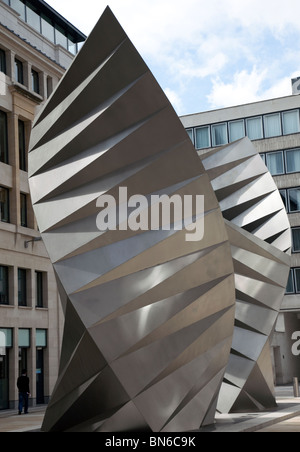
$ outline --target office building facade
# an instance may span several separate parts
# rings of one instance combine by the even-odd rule
[[[277,324],[272,344],[274,369],[274,373],[277,384],[286,384],[291,382],[293,378],[300,375],[300,360],[296,341],[300,335],[300,124],[299,120],[300,104],[299,92],[296,87],[300,80],[293,80],[293,95],[254,103],[194,114],[181,117],[182,122],[188,133],[199,155],[247,136],[252,140],[272,175],[280,192],[288,213],[292,230],[292,262],[289,280],[280,315]]]
[[[85,36],[43,1],[11,0],[0,0],[0,410],[16,407],[18,397],[16,381],[22,369],[26,368],[31,382],[31,401],[33,405],[47,402],[57,378],[63,321],[54,273],[46,251],[40,237],[34,216],[29,193],[27,166],[29,136],[35,114],[51,94],[76,54]]]

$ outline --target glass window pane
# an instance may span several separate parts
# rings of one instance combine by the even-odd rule
[[[60,28],[60,27],[56,25],[55,28],[55,43],[58,45],[60,45],[67,49],[68,47],[67,37],[65,34],[64,30]]]
[[[287,287],[286,290],[286,294],[288,294],[295,293],[294,280],[294,273],[292,269],[290,271]]]
[[[12,347],[13,346],[12,337],[13,339],[12,333],[12,329],[10,328],[0,328],[0,332],[4,335],[5,341],[5,347],[8,348]]]
[[[43,308],[44,306],[44,288],[43,279],[44,274],[42,272],[36,271],[36,306],[40,308]]]
[[[8,144],[7,125],[7,116],[5,112],[0,111],[0,162],[4,163],[8,163]]]
[[[0,188],[0,221],[3,222],[9,222],[9,191],[7,188],[1,187]]]
[[[279,136],[282,134],[281,129],[281,124],[280,113],[277,114],[269,115],[264,116],[265,137],[268,138],[272,137]]]
[[[18,83],[23,84],[24,84],[23,67],[23,63],[20,61],[16,59],[15,62],[15,78]]]
[[[23,20],[25,21],[25,5],[22,1],[18,0],[10,0],[11,6],[14,10],[18,12]]]
[[[240,120],[240,121],[229,122],[229,141],[232,142],[236,141],[244,137],[245,137],[245,129],[244,120]]]
[[[255,118],[250,118],[246,120],[247,134],[250,140],[254,140],[261,139],[263,138],[262,117],[257,117]]]
[[[264,154],[260,154],[261,157],[264,163],[266,164],[266,155]]]
[[[213,125],[212,128],[212,146],[217,146],[224,145],[228,143],[227,124],[220,124],[216,125]]]
[[[20,210],[21,216],[21,225],[22,227],[26,227],[28,226],[27,217],[27,195],[25,194],[20,194],[20,206],[21,212]]]
[[[9,303],[9,295],[8,291],[9,287],[8,272],[8,267],[4,266],[0,266],[0,304],[3,305],[8,305]]]
[[[279,175],[284,174],[284,165],[283,152],[272,152],[274,153],[267,154],[266,157],[266,163],[271,175]]]
[[[210,146],[210,135],[209,126],[207,126],[205,127],[198,128],[195,130],[196,148],[198,149],[209,148]]]
[[[26,15],[27,23],[40,33],[41,32],[41,28],[40,17],[36,10],[33,6],[29,7],[27,5],[26,11]]]
[[[296,268],[294,271],[295,278],[295,282],[296,292],[299,293],[300,293],[300,268]]]
[[[190,138],[193,144],[194,144],[193,131],[193,129],[186,129],[186,131]]]
[[[300,229],[298,228],[294,228],[296,229],[292,229],[293,245],[293,252],[300,252]]]
[[[33,70],[32,71],[31,73],[32,77],[32,89],[35,93],[39,94],[39,75],[37,71]]]
[[[282,114],[283,126],[283,133],[284,135],[298,133],[300,132],[299,116],[299,112],[300,111],[296,110],[295,111],[285,112]]]
[[[292,212],[296,212],[300,211],[300,188],[294,188],[296,189],[292,189],[288,190],[289,198],[289,211]]]
[[[6,54],[4,50],[2,49],[0,49],[0,72],[2,72],[6,74]]]
[[[287,211],[288,209],[287,195],[287,191],[285,190],[279,190],[282,200],[286,209]]]
[[[18,346],[23,348],[27,348],[30,347],[30,329],[19,329],[18,332]]]
[[[18,123],[19,143],[19,168],[24,171],[26,171],[26,150],[25,131],[25,123],[19,119]]]
[[[73,54],[74,55],[76,55],[77,51],[77,45],[73,38],[69,36],[68,39],[68,48],[69,52]]]
[[[36,347],[47,347],[47,330],[41,329],[37,329],[36,332]]]
[[[53,25],[51,24],[49,19],[42,15],[41,21],[42,27],[42,34],[53,43],[55,42],[54,29]]]
[[[18,305],[21,306],[27,306],[27,283],[26,279],[27,273],[25,269],[18,269]]]
[[[298,149],[294,150],[286,151],[286,157],[287,169],[287,173],[300,172],[300,149]]]

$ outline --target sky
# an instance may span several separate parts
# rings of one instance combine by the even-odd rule
[[[300,39],[299,0],[109,0],[45,0],[55,9],[87,36],[91,31],[108,4],[127,34],[146,62],[173,105],[178,115],[183,115],[289,95],[291,94],[291,79],[300,76]]]

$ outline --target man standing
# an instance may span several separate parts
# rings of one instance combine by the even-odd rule
[[[28,401],[30,393],[29,384],[29,379],[27,376],[27,371],[23,369],[22,374],[18,379],[17,382],[17,386],[19,390],[19,415],[23,414],[22,413],[23,407],[24,405],[24,413],[28,415]]]

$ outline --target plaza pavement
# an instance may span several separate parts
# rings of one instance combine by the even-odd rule
[[[216,425],[203,429],[203,432],[222,433],[247,432],[300,432],[300,398],[293,398],[293,387],[280,387],[276,388],[276,392],[278,408],[273,411],[247,414],[249,413],[229,415],[216,415]],[[0,433],[5,432],[15,433],[22,432],[39,432],[43,421],[46,406],[42,406],[31,409],[28,415],[17,415],[15,411],[0,411]]]

